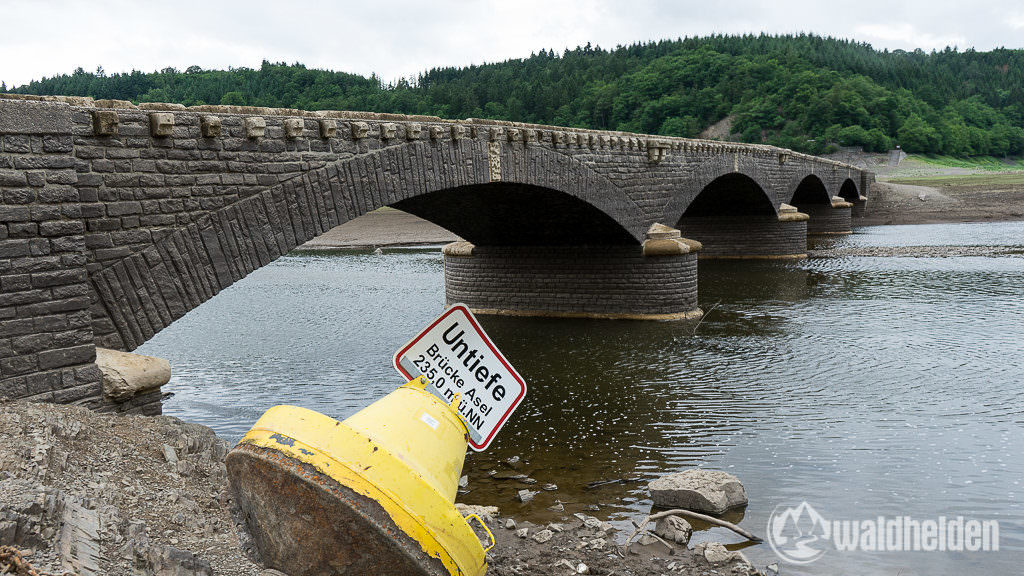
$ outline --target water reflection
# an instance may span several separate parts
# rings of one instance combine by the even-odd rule
[[[700,264],[701,306],[710,312],[702,323],[645,323],[486,317],[483,325],[530,384],[530,393],[491,450],[468,459],[469,502],[489,504],[538,521],[564,515],[546,509],[559,500],[569,513],[599,505],[599,515],[622,525],[650,510],[645,481],[667,471],[703,465],[732,471],[744,481],[751,503],[742,513],[744,525],[761,533],[773,508],[808,501],[828,519],[868,519],[884,513],[928,518],[961,515],[1002,521],[1000,554],[828,554],[810,567],[786,567],[786,574],[831,574],[852,569],[861,574],[892,574],[911,566],[915,572],[1016,572],[1024,547],[1021,484],[1024,473],[1024,404],[1020,402],[1024,367],[1024,258],[845,258],[788,263],[726,262]],[[390,365],[390,354],[442,309],[441,262],[435,251],[289,256],[251,275],[157,336],[141,350],[170,359],[175,371],[166,412],[213,426],[219,432],[235,439],[269,406],[285,402],[310,407],[336,417],[347,416],[402,383]],[[1024,244],[1024,224],[874,227],[834,242],[918,245],[946,238]],[[515,456],[536,485],[491,476],[511,469],[502,461]],[[514,501],[515,491],[551,482],[559,486],[525,505]],[[694,537],[737,544],[739,537],[716,527]],[[777,559],[765,545],[744,552],[761,566]],[[588,490],[588,482],[625,480]]]

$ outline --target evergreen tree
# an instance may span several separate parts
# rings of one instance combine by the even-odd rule
[[[480,117],[526,122],[693,137],[727,117],[731,122],[733,139],[774,144],[816,154],[840,145],[883,151],[896,141],[911,151],[957,155],[1024,154],[1024,50],[960,51],[949,48],[934,52],[876,51],[869,44],[805,34],[781,36],[763,35],[719,35],[619,46],[610,50],[588,45],[559,53],[545,48],[527,58],[461,68],[436,68],[386,85],[377,78],[264,61],[258,69],[205,70],[194,65],[181,72],[170,67],[157,72],[106,73],[100,66],[94,74],[77,67],[72,74],[46,78],[9,90],[25,94],[61,94],[146,102],[165,101],[194,105],[203,103],[424,114],[453,118]]]

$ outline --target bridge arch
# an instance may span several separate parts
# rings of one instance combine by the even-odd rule
[[[710,217],[749,216],[756,215],[773,216],[777,215],[777,208],[758,182],[744,173],[731,172],[719,176],[705,186],[700,192],[688,205],[680,219],[700,217]]]
[[[791,182],[787,188],[787,192],[791,191],[788,203],[792,205],[797,206],[812,204],[831,204],[831,195],[824,181],[818,176],[814,174],[799,174]]]
[[[707,192],[709,197],[723,193],[729,194],[730,185],[740,186],[748,192],[740,198],[733,198],[741,201],[732,207],[740,212],[751,209],[762,212],[765,205],[770,206],[772,214],[778,214],[778,208],[767,184],[762,178],[762,171],[753,157],[744,155],[735,154],[717,156],[706,160],[697,166],[668,202],[661,221],[670,226],[675,226],[698,198]],[[759,195],[749,193],[753,184]]]
[[[852,178],[846,178],[842,183],[839,189],[838,195],[846,201],[852,203],[858,203],[860,198],[860,193],[857,185]]]
[[[780,212],[777,198],[758,179],[759,172],[755,165],[753,170],[739,170],[740,162],[735,158],[730,170],[720,162],[701,173],[699,182],[707,181],[689,201],[675,220],[670,221],[684,236],[701,242],[704,248],[700,253],[700,258],[723,258],[732,259],[765,258],[769,259],[806,257],[806,216]]]
[[[393,205],[405,208],[482,244],[587,243],[601,237],[608,243],[640,246],[646,230],[642,211],[606,178],[569,156],[542,146],[500,145],[496,161],[486,142],[449,140],[410,142],[343,159],[291,179],[212,212],[193,223],[168,234],[149,247],[90,274],[96,297],[93,326],[97,345],[131,351],[177,319],[253,271],[332,228],[381,207]],[[488,202],[503,209],[522,201],[519,215],[500,223]],[[547,214],[546,226],[527,226],[527,217]],[[486,210],[475,224],[466,209]],[[445,214],[445,202],[457,200]],[[495,178],[495,163],[500,167],[500,180]],[[487,222],[501,227],[488,232]]]

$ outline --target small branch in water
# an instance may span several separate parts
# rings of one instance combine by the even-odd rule
[[[694,335],[701,324],[710,314],[721,302],[719,299],[708,311],[708,312],[702,315],[695,326],[692,333]]]
[[[638,478],[624,478],[620,479],[612,479],[595,481],[587,483],[584,488],[588,490],[607,485],[633,483],[641,480]]]
[[[707,515],[681,509],[674,509],[649,515],[636,529],[625,542],[624,546],[628,548],[633,539],[651,522],[669,516],[674,515],[688,517],[696,519],[718,526],[725,527],[742,536],[754,542],[762,542],[763,540],[735,524]]]

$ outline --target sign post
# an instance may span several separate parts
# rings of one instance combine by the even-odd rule
[[[427,390],[449,405],[459,394],[461,399],[458,411],[469,432],[469,446],[477,451],[485,450],[507,419],[520,403],[526,392],[526,383],[488,337],[468,308],[462,304],[454,304],[394,355],[394,366],[407,381],[422,376],[429,380]]]

